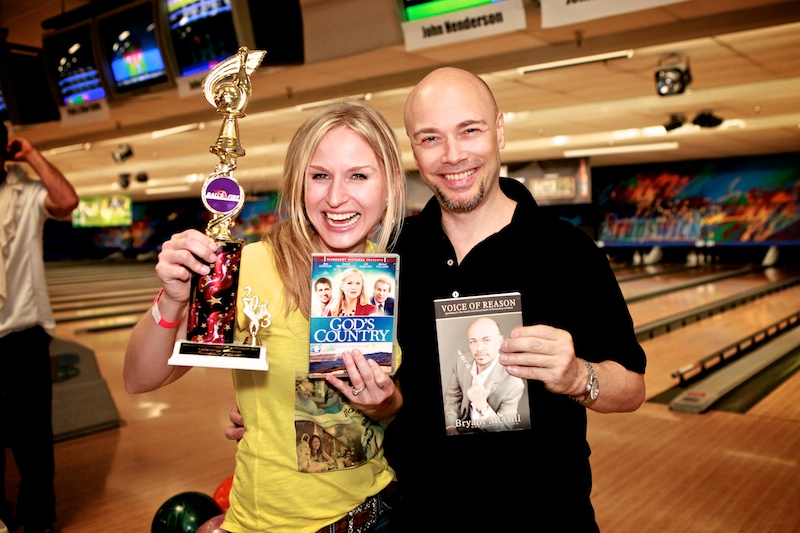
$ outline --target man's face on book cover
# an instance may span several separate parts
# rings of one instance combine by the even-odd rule
[[[484,367],[492,363],[498,356],[503,338],[496,323],[490,319],[482,318],[475,321],[468,329],[468,340],[471,352],[477,364]]]
[[[326,283],[318,283],[316,287],[316,292],[319,299],[322,304],[326,305],[330,302],[332,294],[332,290],[330,285]]]
[[[389,295],[390,289],[389,284],[385,283],[377,282],[374,288],[374,296],[376,303],[381,304],[385,303]]]

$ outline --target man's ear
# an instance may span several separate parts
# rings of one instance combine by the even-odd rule
[[[505,147],[504,128],[504,115],[502,112],[498,112],[498,117],[496,122],[497,126],[498,147],[501,149]]]

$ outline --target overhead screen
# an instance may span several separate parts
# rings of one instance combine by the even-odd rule
[[[106,90],[94,49],[95,45],[91,20],[87,20],[76,25],[52,32],[43,36],[43,47],[46,71],[54,97],[61,106],[70,106],[88,103],[106,98]]]
[[[162,0],[161,5],[161,17],[166,23],[177,72],[181,76],[188,76],[207,72],[222,60],[236,53],[239,46],[233,19],[231,0]]]
[[[111,94],[115,97],[132,94],[146,90],[156,90],[170,87],[174,84],[165,63],[165,55],[156,21],[156,11],[154,3],[150,0],[137,2],[95,18],[95,30],[97,38],[97,50]]]
[[[48,84],[41,49],[4,42],[0,42],[0,120],[8,121],[16,125],[27,125],[58,120],[59,116],[58,109]]]
[[[204,74],[225,58],[235,54],[240,46],[268,51],[261,66],[297,65],[305,62],[302,16],[299,0],[264,1],[260,0],[159,0],[160,21],[169,36],[171,59],[179,76],[183,77]]]
[[[100,196],[81,199],[78,206],[72,213],[72,225],[77,228],[96,227],[130,226],[132,222],[132,200],[129,195],[118,194],[106,196]]]
[[[106,99],[111,100],[174,87],[178,78],[202,76],[224,59],[236,54],[240,46],[268,51],[262,66],[294,65],[304,63],[304,40],[300,0],[263,1],[259,0],[120,0],[114,2],[89,4],[79,13],[70,12],[53,20],[47,33],[43,36],[44,68],[51,91],[59,106],[74,107]]]
[[[517,179],[527,186],[539,205],[592,204],[591,169],[588,158],[578,158],[576,159],[539,160],[520,165],[510,166],[506,175]]]
[[[503,0],[402,0],[405,17],[404,20],[411,21],[452,13],[456,11],[473,7],[480,5],[489,4]]]

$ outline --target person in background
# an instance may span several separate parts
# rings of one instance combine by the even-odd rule
[[[378,112],[366,104],[347,100],[330,105],[299,127],[287,150],[281,194],[281,218],[260,241],[242,248],[238,294],[252,294],[268,304],[272,323],[257,333],[269,356],[269,371],[232,370],[237,405],[247,431],[237,446],[236,463],[223,529],[233,533],[267,532],[306,533],[356,530],[368,533],[385,532],[391,523],[395,474],[382,453],[385,427],[402,404],[402,398],[391,377],[357,350],[342,352],[349,381],[328,375],[324,380],[308,380],[311,301],[311,253],[382,253],[390,246],[401,223],[405,206],[405,176],[395,132]],[[178,233],[163,245],[155,271],[164,285],[150,312],[143,316],[131,334],[124,363],[125,390],[132,393],[151,391],[173,382],[191,369],[167,364],[175,341],[186,336],[191,272],[206,275],[216,256],[217,243],[197,230]],[[311,461],[310,436],[325,434],[338,455],[356,458],[333,471]],[[311,413],[312,398],[326,399],[329,385],[341,391],[346,404],[335,414],[318,407]],[[238,309],[235,341],[241,342],[249,334],[243,310]],[[298,408],[292,399],[302,392]]]
[[[394,298],[388,295],[391,293],[391,283],[385,278],[379,278],[374,282],[373,295],[370,302],[378,308],[378,314],[387,315],[394,315]]]
[[[56,504],[54,484],[55,469],[52,418],[52,381],[49,345],[56,326],[48,295],[43,252],[43,230],[46,219],[66,219],[79,204],[78,195],[64,175],[48,161],[27,139],[20,137],[9,138],[6,126],[0,122],[0,447],[11,449],[20,475],[20,482],[15,515],[12,502],[6,500],[5,483],[0,484],[0,520],[12,531],[14,522],[24,524],[25,533],[51,532],[56,519]],[[27,163],[40,179],[32,179],[21,165],[8,163]],[[5,450],[0,448],[0,471],[5,478]]]
[[[332,285],[331,280],[325,277],[320,277],[314,283],[314,287],[318,302],[318,306],[312,310],[312,316],[326,316],[328,309],[327,309],[332,297]]]
[[[464,70],[446,67],[431,72],[409,93],[404,112],[405,127],[421,177],[434,194],[420,214],[406,218],[395,251],[400,254],[398,337],[406,356],[395,377],[405,403],[387,430],[385,449],[402,489],[404,510],[398,511],[398,531],[409,531],[426,510],[425,525],[435,531],[516,530],[521,523],[534,530],[579,533],[598,531],[591,499],[592,478],[587,430],[587,409],[604,413],[634,411],[644,402],[645,355],[635,336],[629,311],[608,261],[589,236],[572,224],[542,212],[526,187],[515,179],[501,178],[500,150],[505,146],[504,118],[490,89],[481,78]],[[532,429],[447,436],[444,430],[443,393],[440,380],[434,308],[434,299],[513,292],[521,292],[523,327],[515,328],[501,344],[499,361],[510,375],[527,380]],[[426,453],[417,453],[422,442]]]

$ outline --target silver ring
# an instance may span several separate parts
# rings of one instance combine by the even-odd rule
[[[357,395],[365,389],[365,387],[358,388],[353,387],[352,390],[352,392],[354,396]]]

